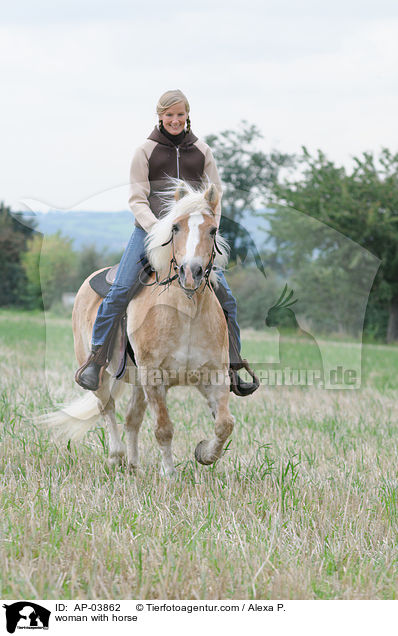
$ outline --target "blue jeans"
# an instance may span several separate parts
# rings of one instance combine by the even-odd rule
[[[142,267],[141,258],[145,256],[145,239],[147,234],[143,229],[135,227],[120,262],[114,282],[99,308],[93,329],[92,340],[92,346],[98,346],[104,344],[116,319],[125,311],[128,302],[130,289],[136,280]],[[240,331],[237,321],[237,303],[221,270],[217,270],[217,276],[220,283],[227,290],[227,295],[222,307],[224,311],[228,313],[228,318],[230,326],[234,333],[240,351]]]
[[[236,343],[238,347],[239,353],[241,350],[240,329],[237,320],[237,303],[225,278],[223,271],[217,268],[215,269],[219,283],[224,287],[227,293],[226,297],[221,304],[223,311],[228,314],[228,322],[229,328],[234,334]],[[239,360],[232,360],[231,358],[230,362],[236,362]]]

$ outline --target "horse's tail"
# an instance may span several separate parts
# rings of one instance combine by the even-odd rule
[[[38,421],[48,427],[56,438],[63,439],[79,440],[91,429],[93,428],[100,414],[100,403],[96,396],[92,392],[88,392],[84,397],[78,399],[54,412],[45,414],[38,418]]]

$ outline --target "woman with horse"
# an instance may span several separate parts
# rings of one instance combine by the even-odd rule
[[[127,309],[127,334],[135,355],[136,367],[130,360],[123,378],[117,377],[118,361],[117,351],[121,349],[122,333],[119,327],[112,356],[97,389],[61,411],[44,417],[45,422],[70,438],[78,438],[93,427],[99,414],[103,414],[109,433],[109,458],[111,463],[118,463],[125,454],[125,447],[121,440],[115,416],[115,400],[124,386],[132,390],[125,421],[125,441],[127,448],[127,466],[134,469],[138,467],[138,439],[140,428],[147,404],[153,413],[155,433],[162,455],[162,466],[165,476],[175,473],[172,450],[173,426],[168,410],[166,398],[168,389],[177,385],[195,386],[205,398],[214,418],[214,436],[197,444],[195,454],[197,461],[205,465],[213,463],[220,457],[225,443],[233,431],[234,419],[229,409],[230,387],[229,368],[228,331],[224,313],[214,291],[219,287],[217,268],[226,266],[228,254],[227,244],[217,233],[217,209],[220,197],[218,187],[213,183],[207,189],[196,190],[184,182],[179,182],[164,214],[150,229],[146,243],[146,252],[152,269],[151,286],[147,285],[129,303]],[[95,273],[83,283],[76,297],[72,317],[76,356],[79,363],[84,361],[89,351],[92,329],[102,299],[89,284]]]
[[[76,380],[84,389],[95,391],[99,387],[104,368],[110,358],[109,343],[113,340],[112,331],[132,298],[131,290],[137,287],[137,281],[145,259],[145,240],[160,218],[163,208],[162,193],[169,184],[169,178],[180,179],[195,187],[206,181],[215,184],[221,196],[221,185],[214,158],[208,145],[193,134],[189,116],[190,108],[187,98],[180,90],[172,90],[162,94],[157,105],[158,124],[141,147],[137,149],[132,160],[130,176],[131,190],[129,205],[135,217],[135,228],[121,260],[112,286],[99,308],[93,328],[90,356],[76,373]],[[230,362],[230,389],[237,395],[245,397],[257,389],[258,381],[244,382],[236,372],[247,365],[240,358],[240,331],[237,322],[237,305],[223,273],[220,269],[217,273],[218,284],[217,296],[228,322]],[[215,220],[218,228],[221,212],[220,195],[215,211]],[[195,273],[188,270],[185,275],[190,279]]]
[[[78,438],[95,424],[99,414],[103,414],[109,433],[109,460],[118,464],[127,451],[128,467],[138,467],[138,435],[147,405],[151,408],[155,423],[155,433],[162,455],[162,469],[167,476],[174,473],[172,450],[173,427],[167,408],[166,395],[169,388],[178,385],[194,385],[206,399],[214,419],[214,436],[197,444],[195,454],[197,461],[205,465],[213,463],[220,457],[225,443],[233,431],[234,419],[229,409],[230,390],[241,396],[251,394],[258,386],[258,380],[240,356],[239,328],[236,321],[236,304],[222,272],[228,257],[228,246],[219,234],[221,187],[213,156],[208,146],[190,131],[189,104],[181,91],[171,91],[161,96],[158,105],[159,125],[135,154],[132,162],[130,205],[135,215],[136,226],[119,265],[114,283],[103,301],[92,285],[95,272],[82,285],[76,297],[72,317],[76,358],[81,366],[76,375],[77,382],[89,391],[86,396],[57,412],[43,416],[43,421],[70,438]],[[125,423],[126,450],[121,439],[115,416],[115,400],[126,385],[132,388]],[[136,361],[127,361],[127,374],[120,376],[118,351],[126,351],[120,317],[125,315],[126,333]],[[252,376],[254,382],[243,382],[236,372],[245,367]],[[140,282],[144,271],[146,278],[145,285]]]

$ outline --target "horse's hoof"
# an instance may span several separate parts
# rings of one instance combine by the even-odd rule
[[[162,463],[160,470],[161,475],[169,479],[172,479],[176,477],[177,473],[176,469],[174,467],[170,468],[171,467],[165,468],[163,464]]]
[[[122,465],[123,461],[123,457],[119,455],[113,455],[108,458],[108,465],[113,467],[117,467]]]
[[[204,459],[203,454],[204,456],[204,448],[207,444],[207,440],[201,440],[203,441],[199,442],[195,449],[195,457],[196,461],[203,465],[211,465],[214,461],[215,460],[210,460]]]
[[[124,444],[119,444],[121,445],[118,445],[111,451],[109,453],[108,463],[112,465],[121,465],[123,462],[124,458],[126,454],[126,450]]]
[[[138,464],[128,463],[127,465],[127,469],[130,473],[135,475],[138,476],[142,474],[143,474],[143,470]]]

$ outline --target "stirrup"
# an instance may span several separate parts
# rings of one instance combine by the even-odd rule
[[[259,388],[260,383],[258,378],[250,367],[248,362],[246,359],[242,359],[239,363],[235,363],[231,364],[229,369],[230,383],[230,391],[240,397],[245,397],[255,392]],[[240,378],[237,371],[244,368],[252,378],[253,382],[246,382]]]

